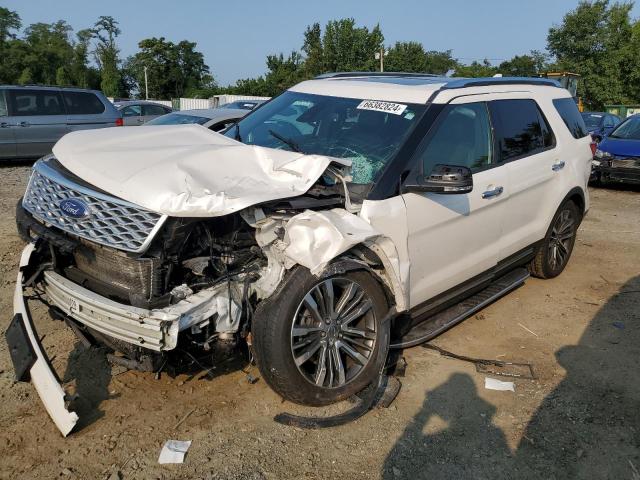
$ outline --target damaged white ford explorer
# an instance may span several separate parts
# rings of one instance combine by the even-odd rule
[[[130,368],[156,372],[172,362],[209,358],[240,345],[250,345],[265,381],[285,399],[307,405],[326,405],[361,391],[379,375],[390,348],[405,348],[427,341],[524,282],[530,273],[543,279],[559,275],[569,261],[578,227],[589,205],[587,188],[592,158],[589,135],[571,95],[551,80],[520,78],[453,79],[416,74],[339,73],[300,83],[257,109],[220,135],[198,125],[122,128],[75,132],[62,137],[49,156],[36,163],[17,214],[18,229],[30,241],[22,254],[14,301],[14,318],[6,334],[18,379],[31,379],[54,422],[65,436],[78,421],[42,349],[25,301],[36,292],[83,342],[104,346]]]

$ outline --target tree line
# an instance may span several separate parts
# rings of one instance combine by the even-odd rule
[[[65,21],[27,25],[18,38],[22,25],[17,12],[0,7],[0,83],[72,85],[103,90],[107,96],[120,97],[135,96],[166,99],[180,97],[206,97],[220,93],[273,96],[296,83],[327,72],[342,71],[374,71],[380,69],[376,53],[383,51],[385,71],[421,72],[462,77],[503,76],[537,76],[549,71],[567,71],[581,75],[578,93],[589,108],[599,109],[610,103],[640,103],[640,20],[631,18],[633,3],[611,3],[607,0],[580,1],[576,8],[565,15],[561,23],[548,29],[547,52],[531,51],[494,65],[486,59],[465,64],[456,59],[451,50],[428,50],[418,41],[401,41],[387,46],[380,26],[358,26],[353,18],[328,21],[323,27],[316,22],[305,29],[300,50],[266,56],[266,74],[252,78],[240,79],[235,84],[223,87],[217,84],[196,43],[184,40],[175,44],[162,37],[140,40],[136,54],[122,60],[117,43],[121,31],[114,17],[100,16],[94,25],[75,34]],[[144,72],[146,66],[149,92],[145,92]]]

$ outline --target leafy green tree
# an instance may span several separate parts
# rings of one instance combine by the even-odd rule
[[[461,77],[474,78],[481,77],[491,77],[498,73],[500,73],[497,67],[494,66],[486,59],[481,62],[474,61],[469,65],[458,65],[455,69],[454,77]]]
[[[414,41],[408,42],[398,42],[392,47],[387,50],[384,59],[384,67],[386,71],[405,72],[416,72],[431,73],[427,72],[426,53],[422,44]]]
[[[101,75],[101,88],[104,94],[111,97],[122,97],[128,94],[122,73],[119,67],[120,62],[119,57],[119,50],[116,43],[116,39],[121,33],[118,23],[112,16],[100,16],[94,26],[93,31],[93,35],[97,42],[94,53],[96,61],[99,67]]]
[[[145,96],[145,86],[144,71],[146,66],[148,80],[149,98],[176,98],[183,97],[188,94],[209,94],[215,91],[215,83],[208,67],[205,63],[202,53],[196,51],[196,43],[185,41],[174,44],[163,37],[157,38],[143,39],[139,44],[140,51],[128,59],[125,66],[128,79],[141,96]]]
[[[455,70],[459,65],[457,60],[452,57],[452,50],[447,50],[443,51],[426,51],[425,70],[426,72],[440,75],[444,75],[451,70]]]
[[[19,77],[18,78],[17,83],[21,85],[30,84],[34,83],[33,76],[31,71],[29,67],[26,67],[21,73]]]
[[[371,31],[366,27],[356,27],[354,18],[329,21],[326,25],[322,41],[324,65],[325,71],[376,71],[378,63],[375,59],[375,54],[383,47],[384,37],[378,24]]]
[[[578,86],[578,94],[589,108],[600,109],[607,103],[621,103],[639,99],[630,97],[635,90],[633,80],[635,76],[633,65],[639,53],[633,42],[634,27],[630,17],[632,3],[616,3],[611,5],[608,0],[597,0],[593,1],[581,1],[576,8],[565,15],[561,24],[550,28],[547,40],[549,52],[554,55],[559,69],[580,74],[582,79]]]
[[[306,56],[305,62],[305,75],[310,78],[326,72],[325,66],[323,47],[321,33],[321,28],[319,23],[314,23],[313,25],[308,26],[304,34],[304,41],[302,49]]]
[[[13,33],[21,28],[21,20],[18,14],[15,12],[3,7],[0,7],[0,45],[10,39],[15,39],[17,34]]]
[[[547,55],[535,50],[528,54],[515,56],[511,59],[503,62],[498,66],[498,72],[505,76],[512,76],[533,77],[538,76],[546,71],[548,63]]]

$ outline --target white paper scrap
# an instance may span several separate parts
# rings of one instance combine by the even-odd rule
[[[485,388],[487,389],[501,391],[510,391],[515,392],[514,382],[507,382],[498,380],[493,378],[485,377]]]
[[[160,453],[158,463],[162,464],[175,463],[183,463],[185,455],[191,445],[191,441],[167,440]]]

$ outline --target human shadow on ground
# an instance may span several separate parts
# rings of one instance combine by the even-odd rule
[[[383,466],[382,477],[386,479],[410,478],[467,479],[500,479],[504,478],[533,479],[625,479],[640,480],[640,338],[640,275],[626,283],[597,313],[583,334],[578,345],[562,347],[556,354],[559,363],[566,371],[566,376],[543,401],[530,420],[515,453],[511,453],[501,430],[491,424],[496,407],[479,398],[471,377],[465,374],[455,374],[444,384],[427,393],[423,406],[392,449]],[[444,430],[423,434],[425,427],[434,415],[449,423]]]
[[[408,426],[386,459],[382,475],[384,479],[411,478],[411,479],[478,478],[477,472],[489,472],[496,471],[510,454],[504,434],[491,423],[497,408],[478,396],[474,382],[469,375],[457,373],[451,376],[448,381],[427,394],[421,409]],[[447,424],[446,429],[425,434],[424,429],[434,417],[438,417]],[[503,478],[498,475],[491,478]]]

